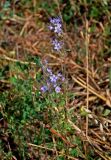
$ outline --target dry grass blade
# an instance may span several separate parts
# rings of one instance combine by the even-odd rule
[[[110,99],[108,99],[94,90],[94,88],[93,90],[91,86],[91,89],[88,85],[88,88],[89,92],[90,92],[95,95],[106,103],[107,106],[111,108],[111,104],[109,100]],[[87,88],[87,86],[82,83],[73,76],[72,77],[73,80],[84,88]]]

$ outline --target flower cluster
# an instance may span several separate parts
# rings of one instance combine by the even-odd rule
[[[54,50],[58,51],[62,48],[62,44],[64,43],[58,41],[57,39],[53,39],[52,42],[54,49]]]
[[[47,91],[51,91],[55,90],[56,93],[59,93],[61,91],[60,84],[61,86],[61,81],[62,83],[65,79],[62,75],[61,73],[56,74],[58,75],[53,74],[51,69],[49,68],[45,68],[48,66],[44,67],[43,65],[43,72],[45,72],[45,74],[46,84],[41,87],[41,92],[43,92],[43,93]]]
[[[61,91],[61,87],[59,86],[63,85],[60,83],[62,82],[66,79],[61,75],[63,74],[58,73],[57,75],[53,74],[51,69],[47,67],[48,65],[47,61],[45,61],[45,65],[42,65],[43,72],[45,75],[45,81],[46,79],[45,86],[44,84],[41,88],[41,92],[51,91],[55,90],[56,93],[59,93]],[[60,17],[56,17],[58,18],[51,18],[50,21],[50,25],[48,26],[49,30],[53,31],[55,36],[52,40],[52,44],[54,49],[55,50],[59,52],[62,49],[63,43],[64,42],[60,41],[61,36],[59,35],[61,35],[63,31],[62,30],[62,21]]]
[[[49,28],[49,30],[53,31],[55,34],[56,39],[55,37],[52,41],[52,43],[54,50],[59,51],[61,50],[63,43],[62,42],[58,40],[59,36],[61,35],[63,31],[62,30],[62,22],[60,17],[56,17],[58,18],[51,18],[50,20],[50,24],[48,28]]]
[[[62,22],[60,17],[56,17],[58,18],[51,18],[50,21],[49,29],[52,31],[53,31],[59,35],[62,33]]]

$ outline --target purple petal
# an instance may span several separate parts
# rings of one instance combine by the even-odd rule
[[[52,73],[51,69],[47,68],[47,72],[51,74],[52,74]]]
[[[48,87],[46,86],[42,86],[41,89],[42,92],[46,92],[48,89]]]
[[[56,93],[59,93],[61,89],[58,85],[55,89]]]

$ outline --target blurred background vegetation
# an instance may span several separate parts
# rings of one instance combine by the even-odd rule
[[[111,1],[109,0],[1,0],[0,3],[0,160],[65,160],[69,159],[78,160],[111,160]],[[44,59],[48,59],[49,65],[54,72],[61,71],[61,62],[65,64],[68,83],[67,94],[63,89],[63,94],[46,94],[42,95],[40,92],[40,87],[43,82],[41,67],[41,63]],[[62,17],[64,32],[62,37],[65,45],[64,48],[66,54],[65,58],[53,51],[50,42],[51,35],[53,34],[48,30],[49,18],[58,16]],[[86,107],[87,100],[86,97],[86,78],[87,72],[89,73],[89,80],[88,84],[89,96],[89,107],[87,111]],[[87,49],[88,51],[88,60],[89,70],[87,71],[86,60]],[[86,117],[90,118],[87,125]],[[88,135],[87,137],[86,130],[88,124]],[[66,96],[67,98],[67,106],[66,103]]]

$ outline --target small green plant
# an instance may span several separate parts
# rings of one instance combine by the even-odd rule
[[[0,18],[1,20],[5,20],[8,19],[8,18],[13,16],[13,10],[11,10],[11,2],[7,0],[7,1],[1,3],[1,7],[2,9],[0,13]]]

